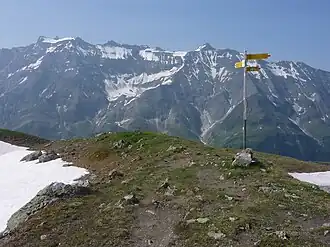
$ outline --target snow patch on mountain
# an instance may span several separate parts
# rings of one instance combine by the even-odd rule
[[[296,63],[290,62],[288,68],[281,66],[275,63],[268,63],[267,66],[270,71],[276,76],[281,76],[285,78],[286,79],[289,77],[291,77],[301,82],[305,82],[308,81],[300,76],[302,75],[298,72],[297,68],[299,68],[299,67]],[[307,79],[310,80],[310,78],[306,73],[306,72],[302,70]]]
[[[183,60],[187,53],[186,51],[166,51],[160,50],[153,48],[148,48],[146,49],[140,50],[139,52],[140,58],[141,56],[144,60],[149,61],[159,62],[161,59],[161,58],[163,55],[173,57],[181,57]]]
[[[68,41],[76,39],[72,37],[67,37],[55,39],[53,38],[43,37],[42,40],[43,43],[48,43],[53,44],[58,43],[64,41]]]
[[[124,47],[109,46],[105,45],[106,46],[97,45],[96,47],[100,50],[102,58],[109,59],[126,59],[130,56],[132,56],[132,50]]]
[[[166,70],[153,74],[148,75],[147,73],[143,73],[137,76],[131,78],[127,80],[128,83],[136,85],[139,84],[144,84],[159,80],[163,79],[164,82],[164,77],[169,77],[173,75],[180,70],[180,68],[174,67],[170,70]]]
[[[29,69],[38,69],[41,64],[43,60],[44,56],[42,56],[35,62],[30,64],[26,67],[22,68],[22,70],[25,70],[26,68]]]
[[[136,97],[138,97],[144,92],[148,90],[153,89],[159,86],[159,85],[147,87],[142,87],[139,85],[135,85],[131,83],[126,81],[123,77],[118,77],[117,80],[107,79],[104,80],[106,93],[107,93],[108,98],[109,102],[118,100],[121,96],[138,98]]]
[[[19,85],[25,83],[23,82],[27,81],[28,77],[27,76],[23,78],[19,81]]]

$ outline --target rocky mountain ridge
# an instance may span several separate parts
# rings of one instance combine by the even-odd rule
[[[200,141],[207,144],[218,146],[240,147],[242,127],[242,71],[234,68],[234,64],[243,57],[238,51],[227,49],[216,49],[209,44],[205,44],[192,51],[167,51],[157,47],[121,44],[111,41],[101,45],[91,44],[80,38],[54,38],[40,37],[36,43],[27,46],[0,50],[0,126],[54,139],[78,136],[87,136],[106,131],[139,130],[156,131]],[[257,61],[262,68],[260,72],[250,72],[247,81],[248,105],[248,145],[260,151],[276,153],[309,160],[329,160],[330,112],[330,73],[309,66],[301,62],[281,61],[277,62]]]

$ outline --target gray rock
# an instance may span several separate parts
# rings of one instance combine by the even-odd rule
[[[39,162],[42,163],[47,162],[60,158],[56,153],[57,152],[51,151],[50,152],[46,152],[46,153],[41,155],[39,158]]]
[[[180,152],[184,150],[184,147],[181,145],[177,147],[172,145],[167,149],[168,152],[172,152],[170,151],[175,152]]]
[[[168,181],[168,178],[166,178],[165,181],[161,182],[160,186],[158,187],[158,191],[162,189],[167,189],[170,185]]]
[[[68,164],[63,164],[62,167],[69,167],[73,166],[73,164],[67,163]]]
[[[129,143],[124,140],[120,140],[118,141],[113,143],[113,148],[120,149],[127,147],[131,144]]]
[[[275,234],[276,235],[281,239],[283,240],[287,240],[288,238],[288,236],[286,232],[282,231],[276,231]]]
[[[45,240],[47,237],[47,235],[41,235],[40,238],[40,240]]]
[[[41,155],[42,157],[42,152],[40,151],[36,151],[32,153],[27,155],[20,160],[21,161],[25,161],[27,162],[37,160]]]
[[[212,232],[208,232],[207,236],[208,234],[208,236],[217,240],[220,239],[225,238],[226,236],[225,234],[221,232],[217,232],[211,231]]]
[[[30,216],[34,214],[39,210],[56,201],[62,198],[71,198],[77,196],[82,196],[90,193],[89,187],[83,186],[76,184],[71,185],[62,183],[58,183],[54,182],[37,193],[37,195],[29,202],[11,216],[7,223],[7,231],[11,231],[17,227],[21,223],[27,220]]]
[[[247,167],[253,163],[257,162],[256,161],[253,157],[253,154],[252,149],[248,148],[244,150],[243,150],[235,155],[234,159],[232,163],[232,166],[243,167]]]
[[[123,177],[124,175],[124,174],[116,169],[114,169],[110,171],[109,174],[110,179],[114,179],[118,177]]]
[[[127,205],[128,204],[133,205],[138,204],[140,200],[137,198],[135,194],[130,194],[125,196],[123,197],[125,198],[123,198]]]
[[[188,223],[186,224],[197,223],[204,224],[208,222],[210,219],[208,218],[199,218],[195,219],[190,219],[186,221]]]

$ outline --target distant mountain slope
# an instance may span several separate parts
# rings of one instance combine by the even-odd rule
[[[80,38],[67,38],[55,39],[40,37],[36,43],[27,46],[0,50],[0,126],[42,136],[49,139],[68,138],[76,136],[86,136],[105,131],[141,130],[158,131],[219,146],[232,146],[239,147],[241,143],[242,71],[234,68],[234,63],[241,59],[241,53],[230,49],[215,49],[209,44],[205,44],[192,51],[170,51],[146,46],[119,44],[113,41],[100,45],[94,45],[86,42]],[[261,61],[262,70],[258,72],[251,72],[248,77],[248,145],[259,150],[292,156],[302,159],[329,160],[330,140],[330,72],[313,68],[301,62],[282,61],[276,62]]]

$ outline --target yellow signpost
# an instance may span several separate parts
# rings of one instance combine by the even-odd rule
[[[247,64],[248,60],[257,60],[266,59],[270,57],[271,55],[267,53],[251,54],[247,54],[247,51],[244,51],[244,58],[242,61],[238,62],[235,63],[235,68],[244,68],[243,90],[243,102],[244,106],[243,119],[243,149],[246,149],[246,131],[247,111],[246,92],[246,76],[247,72],[257,71],[261,71],[259,66],[248,66]]]
[[[259,54],[246,54],[246,59],[249,60],[257,60],[266,59],[270,57],[271,55],[267,53],[261,53]]]
[[[244,68],[245,66],[245,60],[241,60],[243,61],[237,62],[235,64],[235,68]]]
[[[246,69],[247,72],[256,71],[260,71],[260,67],[258,66],[247,66]]]

